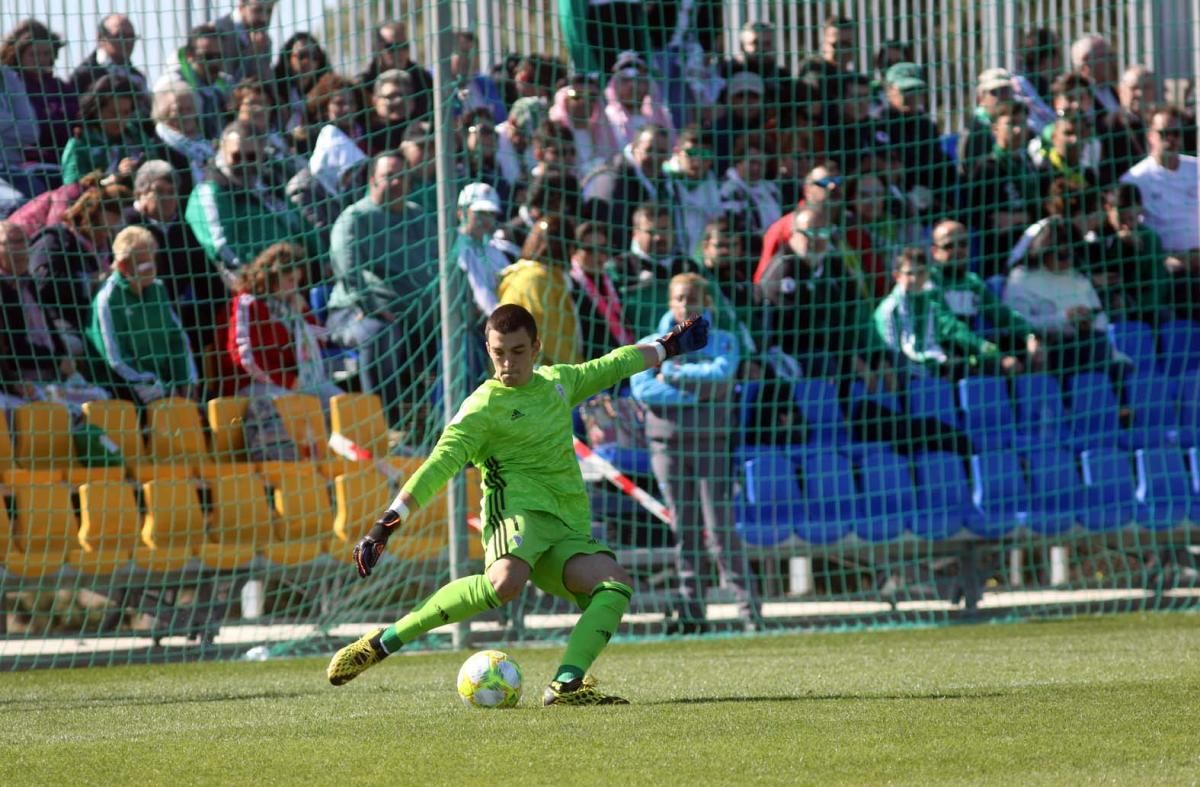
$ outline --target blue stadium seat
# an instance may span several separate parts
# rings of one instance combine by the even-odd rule
[[[1159,331],[1161,349],[1160,356],[1160,368],[1168,377],[1177,378],[1200,368],[1200,325],[1190,320],[1172,320],[1161,325]]]
[[[1070,444],[1071,440],[1059,385],[1053,376],[1042,373],[1030,373],[1017,376],[1014,380],[1018,433],[1034,451],[1041,445],[1057,445]]]
[[[874,453],[870,461],[860,465],[860,474],[865,517],[856,523],[854,530],[860,538],[874,542],[884,542],[894,540],[906,530],[914,531],[918,529],[916,523],[919,509],[907,459],[887,451]]]
[[[959,400],[963,410],[965,426],[976,452],[987,452],[1010,447],[1017,443],[1017,438],[1012,403],[1008,393],[1006,379],[998,376],[972,376],[959,381]]]
[[[904,412],[903,405],[897,395],[885,389],[881,386],[874,391],[868,391],[864,382],[860,379],[854,381],[851,385],[851,407],[856,409],[860,401],[871,400],[885,408],[898,413]]]
[[[1127,436],[1122,434],[1119,419],[1119,405],[1108,376],[1099,372],[1081,372],[1072,376],[1067,383],[1071,402],[1068,419],[1070,432],[1077,445],[1091,448],[1117,445],[1119,441],[1124,441]]]
[[[848,445],[851,441],[850,432],[842,411],[836,386],[832,383],[824,380],[806,378],[796,383],[794,390],[795,400],[805,420],[808,443],[835,446]]]
[[[1190,447],[1200,444],[1200,373],[1194,372],[1177,379],[1177,400],[1179,411],[1180,441],[1182,445]]]
[[[1177,394],[1178,386],[1170,379],[1153,370],[1144,371],[1137,369],[1127,378],[1126,385],[1133,416],[1128,443],[1136,447],[1177,446],[1182,442]]]
[[[955,392],[951,383],[939,377],[915,377],[909,380],[907,387],[907,411],[913,418],[934,418],[953,428],[961,428],[957,406],[955,400]]]
[[[1143,526],[1155,530],[1170,530],[1193,518],[1197,508],[1197,492],[1192,474],[1185,464],[1183,453],[1177,448],[1158,448],[1139,449],[1135,453],[1135,464],[1137,481],[1136,492],[1137,501],[1144,507]]]
[[[975,530],[974,526],[981,515],[972,505],[970,484],[964,470],[962,458],[956,454],[945,452],[919,452],[913,458],[919,514],[913,532],[917,537],[933,541],[943,540],[958,533],[965,527]]]
[[[599,444],[593,448],[594,453],[612,464],[625,475],[635,475],[648,476],[652,474],[649,450],[632,446],[622,446],[614,442]]]
[[[1110,337],[1114,346],[1133,360],[1138,373],[1157,371],[1158,355],[1153,328],[1148,324],[1138,321],[1119,321],[1111,324],[1109,329]]]
[[[737,534],[745,543],[760,547],[775,546],[787,541],[804,520],[803,498],[792,459],[787,452],[763,450],[744,462],[745,482],[743,493],[735,500],[735,518]]]
[[[1033,532],[1039,535],[1054,535],[1068,531],[1083,519],[1081,512],[1087,508],[1087,493],[1080,477],[1075,456],[1070,450],[1049,444],[1031,452],[1028,456],[1028,470],[1031,499],[1029,510],[1029,525]]]
[[[749,381],[741,383],[738,387],[739,391],[739,421],[744,433],[754,428],[756,420],[754,416],[758,406],[762,385],[758,382]]]
[[[1080,455],[1082,470],[1087,492],[1087,505],[1083,512],[1083,524],[1090,530],[1100,532],[1120,529],[1138,520],[1140,508],[1137,502],[1132,467],[1128,452],[1119,450],[1102,448],[1085,450]]]
[[[981,516],[967,524],[973,533],[984,538],[1003,538],[1028,524],[1031,495],[1019,458],[1015,451],[1002,449],[978,454],[972,457],[972,500]]]
[[[805,495],[805,517],[796,529],[797,536],[803,541],[813,544],[826,544],[838,541],[848,534],[864,516],[858,491],[855,486],[853,468],[849,459],[835,452],[820,449],[803,451],[800,456],[803,470]]]

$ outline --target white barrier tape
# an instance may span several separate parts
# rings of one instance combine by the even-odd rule
[[[596,454],[578,438],[574,438],[574,448],[581,465],[597,471],[621,491],[635,500],[660,520],[667,524],[671,523],[671,512],[662,502],[641,488],[609,462]]]

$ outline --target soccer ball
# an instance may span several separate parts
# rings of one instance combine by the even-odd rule
[[[504,652],[496,650],[484,650],[474,654],[465,661],[458,673],[457,686],[459,695],[466,706],[476,708],[514,708],[520,699],[522,688],[522,673],[516,662]]]

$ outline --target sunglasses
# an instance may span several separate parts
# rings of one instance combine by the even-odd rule
[[[493,126],[485,125],[473,125],[468,127],[467,131],[470,133],[478,134],[482,136],[494,136],[497,132]]]
[[[935,248],[942,250],[949,250],[955,248],[969,248],[970,244],[969,239],[954,239],[956,240],[946,241],[934,244]]]
[[[823,189],[828,189],[831,187],[839,187],[842,183],[844,179],[840,176],[828,176],[823,178],[807,181],[812,185],[818,186]]]
[[[818,239],[829,240],[834,236],[836,227],[821,227],[819,228],[810,228],[799,231],[805,237],[811,239]]]

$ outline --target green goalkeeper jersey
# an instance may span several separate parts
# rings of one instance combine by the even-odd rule
[[[577,404],[645,368],[644,357],[635,346],[619,348],[600,358],[580,364],[537,367],[527,385],[509,388],[495,378],[482,383],[463,403],[428,458],[403,486],[422,507],[469,461],[481,470],[483,491],[482,521],[488,525],[514,511],[546,511],[574,527],[590,528],[590,504],[573,447],[572,410]]]

